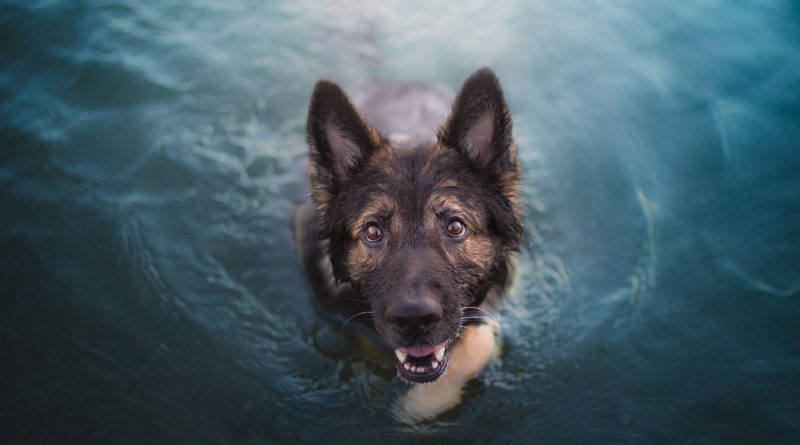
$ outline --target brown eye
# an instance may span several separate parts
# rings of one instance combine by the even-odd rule
[[[466,229],[464,224],[458,219],[455,219],[450,221],[447,227],[447,232],[449,236],[455,238],[462,237],[466,233]]]
[[[375,242],[382,239],[382,231],[378,225],[374,223],[370,223],[366,228],[364,233],[367,240]]]

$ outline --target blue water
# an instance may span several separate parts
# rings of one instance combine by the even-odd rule
[[[637,1],[377,2],[133,1],[15,1],[0,4],[0,443],[263,443],[388,441],[538,443],[799,443],[800,434],[800,8],[794,1]],[[290,209],[306,195],[304,124],[310,89],[319,76],[333,78],[352,91],[372,79],[422,81],[456,88],[470,72],[484,64],[493,67],[503,82],[523,163],[526,230],[516,287],[502,308],[502,357],[466,389],[462,404],[433,421],[411,427],[393,419],[389,409],[404,386],[395,380],[391,353],[366,341],[357,329],[342,329],[315,310],[289,240]]]

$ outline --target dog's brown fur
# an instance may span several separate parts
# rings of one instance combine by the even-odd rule
[[[392,348],[409,348],[448,344],[452,367],[446,376],[432,375],[428,391],[415,388],[405,400],[418,400],[421,394],[460,393],[460,387],[484,367],[494,352],[493,329],[476,329],[459,342],[459,333],[477,317],[465,316],[491,305],[509,282],[512,256],[518,248],[522,231],[519,198],[519,164],[511,133],[511,118],[495,74],[486,68],[470,76],[454,101],[452,111],[433,142],[401,144],[371,127],[340,88],[330,81],[319,81],[313,93],[308,118],[308,140],[310,148],[309,175],[313,205],[300,206],[295,217],[295,239],[318,301],[324,308],[350,317],[362,312],[372,312],[377,331]],[[367,227],[377,228],[382,236],[376,241],[365,237]],[[456,237],[448,229],[455,220],[466,228]],[[431,406],[447,407],[453,404],[434,402]],[[483,353],[476,352],[470,342],[483,348]],[[457,391],[441,390],[448,385],[457,387]],[[409,307],[413,318],[406,317]]]

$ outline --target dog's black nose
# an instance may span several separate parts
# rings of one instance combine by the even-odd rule
[[[433,326],[442,318],[442,308],[440,304],[432,298],[418,298],[416,299],[401,300],[389,305],[387,312],[387,317],[389,321],[397,326],[402,334],[412,336],[417,336],[422,335],[430,331]]]

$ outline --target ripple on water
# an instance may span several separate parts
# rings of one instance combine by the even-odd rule
[[[719,204],[717,215],[720,225],[727,229],[709,234],[709,240],[717,251],[719,264],[751,288],[781,296],[792,296],[800,292],[800,282],[797,275],[796,246],[782,241],[800,237],[800,218],[795,210],[800,188],[796,176],[800,166],[800,159],[795,148],[800,132],[797,116],[800,101],[795,88],[785,88],[786,85],[800,85],[800,78],[797,74],[800,65],[793,64],[773,74],[771,80],[742,95],[719,99],[714,102],[713,114],[719,134],[727,175],[723,198]],[[751,242],[742,243],[745,237]]]
[[[518,2],[409,5],[399,0],[379,4],[291,2],[142,2],[108,0],[89,6],[73,2],[5,1],[0,14],[0,159],[0,231],[4,327],[15,359],[2,363],[11,409],[0,414],[0,424],[25,427],[14,442],[85,441],[88,430],[96,441],[170,442],[471,441],[617,442],[758,441],[753,432],[795,433],[797,355],[795,298],[797,294],[798,184],[798,82],[796,9],[781,3],[751,5],[654,3]],[[344,330],[315,310],[291,246],[289,224],[293,204],[306,196],[304,128],[308,96],[316,78],[327,75],[352,89],[372,78],[442,83],[456,87],[471,70],[486,63],[498,71],[509,97],[524,173],[526,234],[514,290],[501,308],[502,356],[465,389],[463,404],[431,422],[410,426],[395,421],[389,408],[406,387],[396,382],[391,351],[351,323]]]

